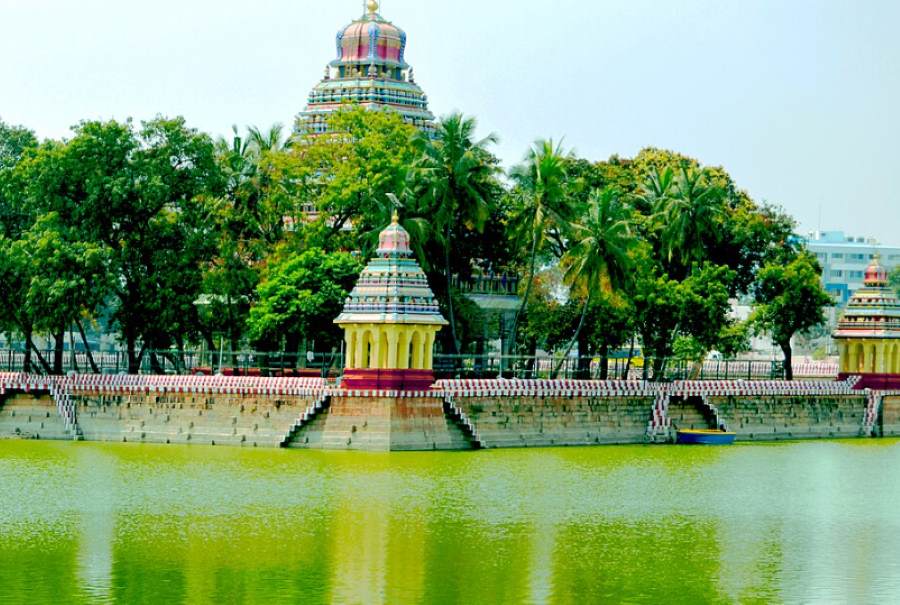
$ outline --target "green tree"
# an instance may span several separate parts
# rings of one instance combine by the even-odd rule
[[[650,148],[641,151],[628,165],[628,172],[638,180],[640,187],[632,198],[635,208],[641,214],[636,226],[637,230],[653,247],[660,262],[673,279],[683,280],[690,272],[692,263],[710,262],[716,265],[725,265],[738,273],[730,285],[731,296],[737,297],[748,292],[760,267],[767,262],[792,257],[796,251],[795,222],[776,206],[756,203],[745,192],[740,190],[725,170],[718,167],[703,167],[694,159],[669,151]],[[693,197],[685,191],[683,175],[684,171],[697,177],[702,174],[696,193],[710,187],[717,190],[715,197],[721,196],[720,207],[714,204],[707,214],[708,223],[691,236],[689,228],[685,241],[693,241],[695,253],[690,260],[679,259],[680,254],[668,255],[676,250],[670,245],[680,238],[673,237],[673,230],[683,233],[692,223],[679,224],[654,212],[674,205],[673,199]]]
[[[679,328],[682,333],[691,337],[702,347],[704,355],[718,346],[724,331],[734,323],[729,317],[731,306],[729,298],[729,286],[735,278],[735,272],[724,266],[717,266],[708,263],[696,270],[680,284],[680,321]]]
[[[631,210],[623,202],[617,190],[609,188],[601,192],[596,190],[590,198],[587,213],[582,219],[569,225],[569,232],[572,244],[562,261],[566,269],[564,279],[574,288],[583,289],[586,293],[581,318],[559,364],[564,362],[582,331],[591,301],[596,291],[611,293],[625,289],[628,284],[632,267],[631,251],[635,243],[631,228]]]
[[[209,348],[215,351],[215,336],[220,335],[226,337],[232,352],[239,347],[244,334],[253,294],[259,282],[259,269],[266,257],[284,236],[284,215],[290,215],[295,204],[287,193],[290,188],[281,179],[280,167],[289,145],[281,124],[276,124],[267,130],[251,127],[242,135],[235,125],[231,139],[220,138],[216,142],[216,158],[225,180],[224,196],[214,204],[216,254],[204,267],[201,283],[202,295],[196,307],[198,330]]]
[[[108,250],[96,243],[74,240],[74,230],[63,225],[55,213],[48,213],[40,218],[23,239],[14,243],[11,251],[25,266],[29,277],[27,290],[21,304],[25,305],[34,321],[35,328],[51,334],[55,341],[52,372],[61,375],[63,368],[64,334],[73,325],[77,326],[94,373],[99,370],[89,350],[82,319],[93,317],[109,291]]]
[[[0,329],[9,335],[20,334],[25,341],[25,370],[31,369],[32,352],[37,351],[32,338],[34,321],[27,307],[23,304],[30,280],[28,264],[13,254],[13,244],[23,237],[36,218],[38,210],[28,203],[22,191],[22,180],[18,178],[16,169],[23,157],[37,148],[37,140],[34,133],[20,126],[12,126],[0,121],[0,293],[7,304],[0,305]],[[18,300],[18,304],[10,303]]]
[[[792,357],[792,340],[795,335],[812,329],[826,321],[824,310],[834,303],[821,284],[821,267],[810,253],[803,251],[787,264],[769,264],[761,269],[754,290],[755,308],[752,319],[757,332],[770,334],[775,342],[783,351],[787,380],[793,380]]]
[[[635,312],[635,324],[642,341],[644,357],[653,360],[654,377],[661,378],[665,362],[673,353],[673,343],[679,327],[681,308],[681,290],[677,281],[670,279],[653,263],[643,258],[638,264],[632,299]],[[645,363],[645,379],[650,369]]]
[[[692,265],[701,263],[709,258],[708,254],[707,241],[716,234],[724,211],[724,191],[712,182],[707,172],[682,166],[665,195],[659,198],[655,210],[660,231],[660,236],[663,259],[671,267],[670,271],[676,279],[683,279],[688,273]],[[663,180],[669,175],[664,173]]]
[[[0,171],[12,168],[19,162],[22,157],[29,149],[35,149],[38,145],[38,141],[34,133],[30,130],[22,126],[15,126],[7,124],[0,119]]]
[[[259,346],[271,351],[280,349],[292,353],[298,351],[303,339],[314,340],[319,347],[334,345],[340,341],[340,331],[332,322],[338,315],[362,268],[358,260],[348,253],[328,253],[320,249],[309,249],[297,255],[282,248],[273,260],[257,290],[257,302],[250,311],[248,326],[251,339]]]
[[[128,350],[129,372],[137,372],[147,347],[167,347],[173,342],[180,344],[190,333],[194,319],[194,302],[199,295],[203,264],[214,254],[213,220],[210,201],[222,196],[224,182],[215,159],[214,142],[207,136],[187,127],[182,119],[158,118],[143,124],[137,132],[130,122],[84,122],[75,128],[75,136],[68,143],[47,145],[32,160],[21,163],[27,175],[27,195],[33,205],[57,214],[61,222],[76,232],[74,241],[97,243],[109,252],[113,315]]]
[[[890,285],[896,290],[900,297],[900,267],[895,267],[891,272],[889,277],[890,281]]]
[[[361,236],[385,224],[391,215],[384,216],[383,208],[389,192],[408,202],[404,193],[410,186],[412,166],[420,159],[422,142],[417,140],[418,130],[404,122],[399,114],[389,111],[372,111],[356,106],[348,106],[329,117],[329,135],[304,135],[284,153],[272,155],[274,182],[278,185],[273,195],[284,201],[280,205],[286,215],[291,216],[306,232],[309,245],[330,250],[359,248]],[[416,214],[412,208],[407,208],[404,216]]]
[[[565,208],[567,195],[567,160],[571,156],[551,140],[538,140],[526,155],[523,163],[513,168],[510,174],[516,186],[512,193],[513,206],[510,218],[511,235],[526,264],[527,272],[522,302],[515,316],[511,330],[510,350],[514,353],[519,323],[528,303],[537,270],[538,262],[552,232],[558,232],[568,218]]]
[[[275,124],[266,132],[254,127],[249,127],[245,136],[239,134],[237,127],[233,125],[233,135],[230,141],[220,137],[216,142],[216,156],[225,180],[225,198],[229,212],[222,215],[226,220],[225,225],[236,239],[259,241],[272,245],[282,237],[284,208],[279,206],[280,197],[274,193],[279,189],[276,166],[279,160],[276,156],[286,150],[282,124]]]
[[[33,371],[32,353],[36,354],[44,370],[50,372],[51,368],[34,343],[33,338],[35,331],[35,319],[32,308],[26,303],[31,283],[31,264],[27,256],[22,254],[22,248],[18,240],[11,240],[0,233],[0,299],[7,302],[0,307],[0,323],[7,334],[20,334],[25,342],[24,361],[25,372]]]
[[[482,139],[476,139],[476,120],[455,112],[441,120],[433,139],[424,139],[424,152],[416,174],[422,188],[425,207],[429,209],[435,235],[439,240],[443,249],[443,263],[447,306],[453,350],[457,355],[461,350],[453,301],[453,275],[451,258],[455,243],[453,236],[456,228],[461,225],[468,231],[481,232],[491,212],[491,197],[495,190],[497,162],[487,148],[498,140],[493,133]]]

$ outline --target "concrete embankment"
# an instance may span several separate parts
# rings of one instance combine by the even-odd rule
[[[639,443],[646,441],[648,424],[654,397],[608,396],[514,396],[504,397],[490,396],[456,397],[455,402],[471,420],[484,447],[491,448],[536,447]]]
[[[215,395],[175,393],[159,394],[108,394],[94,393],[75,396],[78,424],[84,439],[90,441],[113,441],[245,446],[254,447],[279,447],[296,420],[313,402],[314,398],[309,396],[249,395],[219,394]]]
[[[43,394],[15,393],[0,397],[0,438],[5,438],[63,440],[72,438],[71,434],[67,431],[65,422],[58,412],[56,404],[49,394]]]
[[[883,396],[880,411],[879,433],[883,436],[900,436],[900,393]]]
[[[312,402],[311,397],[290,397],[235,395],[151,394],[95,394],[72,396],[77,416],[80,440],[103,442],[169,443],[261,447],[280,447],[296,420]],[[5,398],[0,409],[0,438],[71,439],[75,436],[67,430],[50,394],[16,394]]]
[[[738,440],[759,441],[900,434],[900,393],[876,394],[853,390],[851,383],[810,383],[688,382],[660,385],[631,382],[519,381],[444,381],[431,391],[416,393],[377,392],[359,393],[328,389],[322,381],[304,382],[288,379],[246,379],[219,377],[100,377],[48,378],[0,375],[0,438],[81,439],[87,440],[377,451],[569,446],[670,441],[678,428],[713,428],[723,425],[738,434]]]
[[[720,418],[729,429],[737,433],[737,441],[773,441],[795,439],[858,437],[862,429],[865,412],[868,401],[864,392],[852,395],[754,396],[710,397],[709,402],[718,410]]]

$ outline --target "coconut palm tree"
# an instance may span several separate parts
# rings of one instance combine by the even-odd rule
[[[660,228],[660,237],[661,249],[667,263],[674,267],[677,278],[682,279],[686,277],[692,265],[702,263],[707,257],[706,243],[709,237],[717,232],[720,219],[726,209],[723,203],[725,196],[724,190],[710,181],[706,170],[697,170],[683,166],[666,195],[657,198],[655,210],[656,221]]]
[[[518,326],[522,315],[528,303],[535,277],[538,259],[544,250],[552,229],[557,228],[563,223],[567,193],[567,175],[566,162],[569,156],[560,144],[556,144],[551,140],[538,140],[525,156],[523,163],[513,168],[509,174],[516,185],[512,198],[515,206],[510,218],[510,224],[514,239],[528,256],[528,274],[521,304],[515,316],[511,331],[510,351],[514,352]]]
[[[652,215],[655,209],[663,205],[670,196],[673,188],[675,173],[669,166],[662,172],[654,165],[636,193],[632,196],[632,202],[636,210],[645,215]]]
[[[236,125],[232,127],[233,134],[230,141],[221,136],[216,142],[216,149],[220,164],[226,177],[227,197],[235,210],[240,216],[239,224],[242,237],[257,237],[272,243],[281,236],[281,215],[270,216],[270,209],[265,208],[265,198],[271,183],[271,170],[267,162],[267,155],[284,151],[289,145],[289,141],[285,139],[282,125],[277,123],[265,131],[253,126],[248,128],[245,136],[241,136]]]
[[[572,244],[563,259],[563,264],[566,268],[564,278],[573,291],[581,289],[586,292],[582,313],[576,330],[554,372],[558,373],[582,331],[587,313],[595,291],[600,290],[610,293],[621,291],[626,285],[631,274],[632,260],[629,253],[637,242],[632,232],[633,212],[625,203],[617,190],[609,188],[602,191],[594,190],[589,199],[586,214],[580,221],[569,223],[569,238]]]
[[[291,145],[291,140],[284,137],[284,126],[280,123],[275,123],[267,131],[263,131],[255,126],[248,127],[247,138],[246,138],[250,148],[255,154],[258,157],[265,152],[273,152],[282,151]]]
[[[449,319],[454,350],[458,355],[460,346],[458,338],[452,295],[451,254],[453,243],[453,233],[459,224],[469,230],[481,231],[490,213],[489,201],[498,167],[488,147],[499,140],[493,133],[481,139],[476,138],[476,119],[455,113],[441,119],[433,138],[423,137],[424,152],[417,171],[419,181],[423,190],[423,205],[430,210],[434,234],[439,240],[444,253],[444,270],[447,288]]]

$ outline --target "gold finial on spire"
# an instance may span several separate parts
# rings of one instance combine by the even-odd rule
[[[399,223],[399,213],[397,208],[394,208],[392,215],[392,225],[398,225]]]
[[[367,4],[368,12],[371,14],[376,14],[379,8],[379,3],[375,0],[368,0]]]

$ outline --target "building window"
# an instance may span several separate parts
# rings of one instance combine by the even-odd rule
[[[841,270],[832,270],[831,273],[831,277],[835,278],[839,278],[843,277],[843,271]]]
[[[842,259],[844,258],[844,254],[842,253],[834,253],[833,252],[832,257],[833,260]]]
[[[864,272],[860,271],[850,271],[849,270],[848,275],[850,279],[862,279],[864,276]]]

